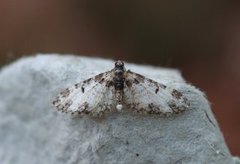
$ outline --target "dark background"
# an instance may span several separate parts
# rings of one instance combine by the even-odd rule
[[[191,83],[200,88],[207,94],[212,106],[213,111],[219,123],[231,152],[234,155],[240,155],[240,132],[239,128],[240,122],[239,116],[240,112],[240,55],[240,5],[237,1],[225,0],[180,0],[164,1],[160,0],[156,1],[152,0],[145,1],[141,0],[125,0],[119,1],[105,0],[0,0],[0,67],[20,57],[38,53],[67,53],[92,56],[98,56],[107,58],[120,59],[131,62],[178,68],[182,71],[184,77]]]

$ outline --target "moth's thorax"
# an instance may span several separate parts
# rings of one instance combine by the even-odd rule
[[[123,90],[124,86],[124,81],[125,81],[124,77],[124,73],[126,69],[125,70],[124,63],[121,61],[117,61],[115,64],[115,68],[113,70],[114,74],[113,83],[116,90]]]

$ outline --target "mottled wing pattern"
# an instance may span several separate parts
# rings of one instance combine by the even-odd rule
[[[123,96],[124,103],[128,106],[127,107],[137,111],[138,112],[149,113],[162,114],[166,114],[177,113],[185,110],[188,109],[189,105],[187,98],[180,92],[175,89],[147,78],[143,76],[128,70],[126,73],[125,78],[124,98]]]
[[[112,76],[113,76],[111,71],[107,71],[109,72],[102,73],[94,77],[78,83],[71,87],[66,89],[59,94],[53,102],[53,103],[59,111],[62,111],[66,113],[79,114],[83,114],[100,115],[105,111],[112,108],[114,105],[113,96],[114,98],[113,93],[114,89],[112,83]]]

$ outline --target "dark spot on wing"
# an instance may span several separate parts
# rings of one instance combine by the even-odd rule
[[[150,114],[159,113],[160,111],[159,107],[155,105],[152,103],[151,102],[148,106],[148,109],[149,107],[150,111],[146,111]]]
[[[135,111],[139,110],[138,109],[139,103],[134,102],[130,104],[127,104],[127,108],[129,108]]]
[[[114,86],[113,85],[113,81],[107,81],[106,83],[106,87]]]
[[[136,76],[136,78],[138,81],[143,83],[145,78],[145,77],[139,74],[135,74]]]
[[[82,82],[85,84],[91,83],[89,82],[94,79],[92,78],[90,78]]]
[[[177,113],[180,112],[180,111],[175,102],[172,102],[167,105],[173,110],[171,111],[173,111]]]
[[[155,83],[153,84],[157,85],[157,83],[151,79],[149,79],[147,80],[151,83]]]
[[[134,78],[133,84],[134,83],[135,84],[139,84],[140,83],[138,79]]]
[[[146,78],[144,76],[140,74],[134,73],[136,76],[137,77],[140,79],[144,80]]]
[[[58,95],[57,98],[52,102],[53,104],[54,105],[60,102],[60,99]]]
[[[167,86],[163,84],[159,84],[158,82],[159,86],[163,89],[166,89]]]
[[[67,111],[67,109],[71,106],[73,102],[70,100],[68,101],[63,105],[64,104],[59,104],[55,107],[59,110],[62,111]]]
[[[104,75],[107,73],[102,73],[100,74],[99,74],[94,77],[94,81],[97,82],[99,82],[101,85],[105,80]]]
[[[156,92],[156,94],[159,90],[159,83],[158,83],[155,81],[151,79],[147,79],[147,80],[149,83],[154,85],[157,89],[155,90]]]
[[[98,82],[101,84],[104,82],[105,78],[103,78]]]
[[[173,110],[171,111],[178,112],[179,110],[177,106],[176,103],[172,102],[167,105]]]
[[[142,75],[132,72],[129,70],[127,71],[128,75],[129,76],[133,76],[134,78],[134,79],[133,83],[136,83],[137,84],[141,82],[143,83],[145,79],[146,78]]]
[[[182,97],[182,93],[174,89],[173,89],[172,93],[171,93],[173,97],[177,98],[175,99],[180,99]]]
[[[181,111],[187,110],[187,106],[183,105],[177,106],[178,105],[174,102],[169,102],[168,105],[172,110],[173,111],[176,113],[183,112]]]
[[[132,85],[132,81],[128,80],[126,80],[126,85],[129,87],[133,86]]]
[[[85,89],[86,88],[82,87],[81,88],[82,93],[84,93]]]
[[[65,97],[64,98],[68,96],[69,96],[70,92],[69,88],[66,89],[59,94],[63,96],[61,97]]]
[[[64,106],[61,104],[59,104],[56,106],[57,110],[63,110]]]
[[[67,101],[64,105],[64,110],[66,110],[71,106],[73,102],[71,100]]]
[[[77,90],[81,85],[81,83],[78,83],[74,85]]]
[[[157,94],[159,90],[159,88],[156,88],[155,93]]]
[[[155,108],[154,107],[154,104],[152,103],[151,103],[147,106],[151,109]]]
[[[82,111],[86,114],[89,114],[91,112],[87,110]]]
[[[102,73],[97,75],[94,77],[94,80],[97,82],[101,81],[104,73]]]

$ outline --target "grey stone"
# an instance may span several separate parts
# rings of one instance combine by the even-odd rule
[[[39,55],[32,57],[23,58],[10,65],[3,68],[0,73],[0,161],[4,164],[66,164],[91,163],[95,164],[120,163],[153,163],[170,164],[193,163],[200,164],[207,163],[226,164],[237,163],[238,159],[232,157],[225,143],[223,136],[215,119],[211,111],[208,101],[202,92],[185,82],[177,70],[148,66],[142,66],[126,63],[126,68],[139,73],[153,79],[175,87],[186,95],[190,101],[191,106],[189,110],[183,113],[166,117],[155,115],[144,115],[133,113],[129,111],[117,112],[111,113],[102,117],[94,118],[86,116],[82,117],[75,117],[57,112],[52,105],[53,98],[63,89],[85,79],[113,68],[113,61],[98,58],[94,58],[70,56],[62,56],[55,54],[51,55]]]

